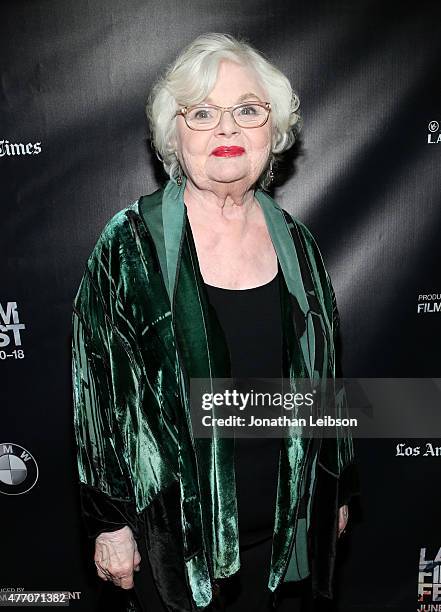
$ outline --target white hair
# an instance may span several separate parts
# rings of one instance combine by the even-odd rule
[[[150,125],[151,141],[158,157],[162,162],[166,172],[174,182],[181,171],[174,146],[176,125],[175,113],[181,107],[196,104],[204,100],[215,86],[219,65],[222,60],[230,60],[253,69],[266,92],[270,103],[273,129],[271,152],[267,166],[259,178],[259,185],[265,189],[270,181],[269,172],[276,155],[281,154],[294,144],[297,132],[301,124],[301,118],[296,112],[299,106],[299,98],[293,90],[287,77],[258,51],[251,46],[245,39],[237,39],[230,35],[219,33],[207,33],[199,36],[183,50],[172,64],[168,66],[164,74],[154,85],[149,96],[146,110]]]

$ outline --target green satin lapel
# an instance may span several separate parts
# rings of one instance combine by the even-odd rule
[[[172,324],[176,341],[176,374],[180,389],[181,403],[183,410],[179,424],[178,464],[181,501],[181,517],[183,529],[184,557],[187,568],[187,574],[194,599],[198,606],[207,606],[211,600],[210,564],[207,558],[207,548],[204,543],[203,522],[206,513],[202,513],[200,484],[201,479],[196,458],[196,446],[192,433],[189,403],[189,379],[193,376],[209,376],[204,369],[210,361],[203,332],[205,327],[202,310],[200,310],[195,276],[191,266],[191,258],[185,243],[186,211],[183,199],[183,190],[170,181],[162,192],[162,202],[154,201],[150,207],[144,211],[144,219],[154,242],[162,274],[171,305]],[[180,250],[184,248],[184,257]]]
[[[290,293],[296,297],[301,310],[305,317],[309,309],[309,305],[305,290],[303,285],[299,262],[285,218],[281,209],[269,195],[260,190],[256,190],[255,196],[261,206],[269,233],[275,249],[283,274],[286,284]]]
[[[182,357],[181,363],[187,380],[187,389],[190,389],[191,380],[197,378],[214,379],[231,377],[230,357],[226,339],[214,309],[210,305],[199,267],[196,248],[185,210],[184,223],[174,294],[174,317],[177,343]],[[234,482],[234,440],[219,437],[215,428],[212,439],[194,439],[197,456],[198,476],[201,499],[211,503],[203,503],[204,538],[213,576],[217,578],[227,577],[239,570],[238,526],[237,509]]]
[[[181,187],[169,180],[164,191],[162,209],[163,226],[165,250],[165,268],[167,272],[167,286],[171,304],[173,301],[178,264],[178,255],[184,226],[185,208],[183,197],[186,181],[185,177]]]
[[[294,238],[297,242],[296,246],[291,232],[281,208],[270,196],[261,190],[256,190],[255,196],[261,205],[269,233],[278,257],[288,291],[296,299],[298,308],[303,316],[305,324],[301,330],[296,329],[307,370],[310,379],[317,381],[324,377],[327,361],[327,355],[320,354],[317,350],[317,343],[321,343],[321,337],[330,338],[332,332],[325,308],[320,305],[323,301],[323,294],[320,283],[314,283],[314,276],[318,276],[317,270],[309,269],[310,261],[303,252],[304,247],[298,234],[297,228],[293,228]],[[302,266],[299,260],[302,256]]]

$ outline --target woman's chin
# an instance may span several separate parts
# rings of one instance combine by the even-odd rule
[[[216,182],[223,183],[231,183],[243,180],[249,175],[249,164],[243,162],[246,161],[239,158],[217,158],[215,159],[210,159],[205,170],[209,179]]]
[[[241,181],[245,179],[248,173],[244,172],[239,172],[236,170],[229,170],[225,169],[225,170],[219,172],[209,173],[208,178],[212,181],[218,183],[223,183],[227,184]]]

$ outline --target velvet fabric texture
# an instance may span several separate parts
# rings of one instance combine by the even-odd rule
[[[139,538],[141,521],[146,531],[152,572],[167,610],[182,611],[207,609],[219,582],[239,570],[240,563],[233,455],[234,439],[221,438],[215,431],[211,440],[193,437],[189,411],[189,387],[191,378],[230,378],[231,366],[227,344],[215,312],[209,306],[184,203],[185,177],[181,187],[172,182],[118,212],[106,225],[89,258],[74,302],[72,345],[75,432],[83,514],[89,537],[127,523]],[[338,507],[359,491],[350,432],[339,427],[334,438],[306,438],[293,431],[281,445],[274,535],[268,589],[274,593],[282,582],[300,580],[311,574],[314,593],[331,598],[337,543]],[[283,333],[283,376],[290,381],[290,391],[296,392],[296,378],[309,379],[312,387],[324,388],[327,378],[335,381],[327,412],[336,418],[348,415],[344,388],[336,378],[338,315],[333,289],[311,232],[260,189],[254,194],[261,206],[282,272],[279,276]]]

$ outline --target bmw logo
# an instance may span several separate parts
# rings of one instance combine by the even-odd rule
[[[9,442],[7,443],[0,443],[0,493],[8,495],[19,495],[27,492],[34,487],[38,478],[38,467],[36,461],[29,451],[17,444]]]

